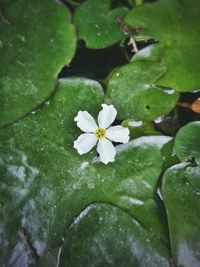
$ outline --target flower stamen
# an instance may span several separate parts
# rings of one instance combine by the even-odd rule
[[[106,132],[105,129],[101,128],[98,128],[95,133],[96,138],[99,140],[105,137]]]

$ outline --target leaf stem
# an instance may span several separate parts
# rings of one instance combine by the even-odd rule
[[[177,102],[176,104],[177,106],[189,109],[191,109],[191,104],[183,102]]]
[[[177,105],[178,106],[192,110],[193,112],[200,113],[200,98],[198,98],[191,104],[183,102],[177,102],[176,106]]]
[[[130,39],[128,43],[128,46],[132,46],[131,52],[133,52],[137,53],[139,51],[137,47],[136,43],[133,37],[130,37]]]

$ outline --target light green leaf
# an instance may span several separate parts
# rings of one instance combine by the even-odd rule
[[[169,112],[175,105],[178,98],[178,94],[173,90],[164,89],[157,86],[156,85],[157,80],[166,73],[166,68],[162,65],[157,63],[151,62],[134,62],[121,67],[120,67],[113,72],[108,83],[107,97],[107,101],[113,103],[116,107],[118,111],[118,118],[122,119],[131,118],[137,120],[143,120],[145,121],[154,119]]]
[[[123,7],[109,10],[110,6],[110,0],[88,0],[83,3],[76,11],[74,17],[74,22],[77,28],[78,39],[83,39],[86,43],[87,48],[94,48],[98,49],[107,47],[112,45],[124,38],[124,34],[120,30],[120,24],[119,22],[120,18],[124,17],[128,10],[127,8]]]

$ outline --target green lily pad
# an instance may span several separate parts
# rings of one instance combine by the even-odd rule
[[[87,48],[94,48],[98,49],[107,47],[112,45],[124,38],[124,34],[120,30],[120,26],[119,19],[123,17],[127,14],[128,10],[127,8],[123,7],[110,10],[110,0],[88,0],[83,3],[76,11],[74,15],[74,23],[77,27],[77,31],[78,39],[83,39],[86,43]]]
[[[200,136],[200,121],[195,121],[197,122],[192,122],[181,128],[178,132],[175,138],[175,142],[174,145],[176,153],[178,157],[181,161],[185,161],[189,159],[190,158],[194,157],[197,163],[200,164],[200,144],[199,140]]]
[[[0,222],[1,234],[0,253],[1,265],[7,264],[14,256],[22,241],[17,233],[20,226],[25,228],[33,245],[36,249],[41,259],[45,258],[47,266],[56,266],[51,257],[56,254],[55,247],[59,253],[59,249],[66,228],[70,226],[76,216],[91,203],[102,202],[110,203],[121,208],[140,222],[147,231],[158,240],[160,244],[168,245],[168,239],[167,224],[163,213],[154,196],[158,179],[162,171],[163,161],[162,147],[172,139],[168,137],[141,137],[125,145],[119,145],[115,162],[107,165],[98,162],[93,158],[96,154],[95,150],[85,155],[79,156],[73,146],[73,142],[78,136],[80,132],[75,123],[74,118],[79,110],[86,110],[96,117],[103,99],[102,88],[97,82],[85,79],[68,79],[59,81],[57,92],[49,102],[36,112],[6,128],[0,130],[0,201],[1,205],[0,214]]]
[[[140,266],[147,266],[151,267],[160,266],[165,267],[170,265],[169,261],[170,257],[169,250],[157,240],[136,220],[120,209],[107,204],[94,204],[87,207],[76,219],[70,227],[67,240],[62,248],[62,252],[60,266],[81,267],[102,266],[107,267],[111,266],[115,267]]]
[[[200,225],[200,186],[196,187],[195,185],[190,183],[191,175],[191,171],[192,167],[187,163],[182,163],[172,167],[166,171],[164,175],[162,187],[164,196],[164,201],[167,212],[169,227],[170,234],[171,250],[176,266],[190,267],[193,266],[199,266],[200,262],[200,237],[199,233]],[[195,169],[196,175],[196,179],[200,180],[200,170],[199,166],[194,168],[198,168],[198,173]]]
[[[166,73],[166,68],[162,65],[157,63],[151,62],[133,62],[119,68],[115,70],[112,74],[108,83],[107,97],[107,101],[113,103],[116,107],[118,111],[118,118],[123,119],[130,118],[137,120],[142,120],[147,121],[152,120],[158,117],[167,113],[174,107],[179,95],[174,90],[164,89],[156,86],[157,80]]]
[[[181,92],[186,91],[192,91],[199,88],[200,80],[199,72],[200,66],[199,58],[200,42],[199,33],[196,27],[200,22],[199,12],[200,10],[200,2],[197,0],[192,1],[188,0],[160,0],[153,3],[145,4],[131,10],[124,19],[129,26],[136,28],[142,28],[137,35],[133,36],[137,40],[145,40],[149,38],[154,38],[159,43],[140,51],[133,59],[142,60],[151,60],[153,59],[161,61],[167,66],[167,72],[158,80],[156,84],[171,88]]]
[[[51,93],[55,90],[56,78],[62,67],[70,62],[74,54],[76,45],[76,40],[74,27],[70,22],[71,17],[70,13],[66,7],[57,1],[51,0],[45,0],[41,2],[40,0],[29,1],[23,0],[2,0],[1,5],[2,9],[9,23],[0,20],[0,56],[1,60],[0,73],[0,127],[1,127],[19,119],[34,109],[48,98]]]

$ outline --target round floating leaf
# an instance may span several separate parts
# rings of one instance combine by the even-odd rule
[[[181,161],[185,161],[190,158],[194,157],[197,163],[200,164],[200,143],[199,138],[200,140],[200,121],[195,121],[197,122],[192,122],[181,128],[178,132],[175,138],[175,142],[174,145],[176,153],[178,157]]]
[[[108,86],[107,94],[108,102],[113,103],[116,107],[118,111],[118,118],[123,119],[130,117],[136,120],[143,120],[145,121],[154,119],[169,112],[175,105],[178,98],[178,94],[173,90],[164,89],[159,87],[155,85],[157,80],[166,73],[166,68],[162,65],[157,63],[151,62],[133,62],[117,69],[113,72],[109,81]]]
[[[111,0],[88,0],[83,3],[76,11],[74,17],[74,22],[77,28],[78,39],[83,39],[86,43],[87,48],[104,48],[112,45],[124,38],[124,34],[120,30],[120,26],[119,22],[120,18],[124,17],[128,10],[127,8],[123,7],[109,10]]]
[[[107,204],[94,204],[87,207],[76,219],[69,229],[68,237],[62,251],[60,266],[80,267],[103,266],[123,267],[132,266],[147,266],[151,267],[160,266],[165,267],[170,266],[170,257],[168,248],[166,247],[157,240],[136,220],[120,209]]]
[[[157,84],[167,87],[173,88],[179,91],[191,91],[199,88],[200,80],[199,70],[200,68],[200,61],[198,60],[200,47],[199,38],[199,31],[197,30],[197,26],[200,22],[199,12],[200,10],[200,2],[197,0],[192,1],[188,0],[160,0],[150,4],[145,4],[131,10],[125,18],[126,23],[131,27],[140,29],[138,34],[134,38],[139,40],[149,38],[153,38],[160,43],[140,51],[136,56],[135,59],[140,60],[161,60],[167,67],[167,72],[157,82]]]
[[[3,0],[1,3],[2,9],[9,23],[6,23],[0,19],[0,56],[1,60],[0,73],[0,126],[6,125],[20,118],[35,108],[45,100],[54,90],[57,75],[63,66],[71,61],[75,51],[76,41],[74,27],[70,22],[70,14],[67,8],[57,1],[51,0],[46,0],[42,1],[38,0],[31,1],[21,0],[13,1]]]
[[[192,167],[186,163],[182,163],[172,167],[165,172],[162,186],[164,197],[165,206],[167,211],[168,220],[170,233],[171,251],[176,264],[176,266],[190,267],[193,266],[199,266],[200,260],[200,237],[199,233],[200,225],[200,186],[196,187],[195,185],[190,182],[192,172],[195,173],[196,179],[200,180],[200,168],[195,166],[195,170],[192,171]]]
[[[145,229],[161,243],[168,245],[167,225],[163,213],[154,196],[159,176],[162,171],[163,161],[163,155],[161,151],[164,145],[170,141],[170,137],[141,137],[125,145],[119,145],[115,162],[107,165],[98,162],[93,158],[96,154],[95,150],[81,157],[73,147],[73,142],[81,132],[77,127],[74,118],[80,110],[86,110],[96,117],[103,101],[103,95],[101,87],[97,82],[85,79],[67,79],[59,81],[57,91],[47,104],[36,112],[6,128],[0,130],[0,201],[1,205],[0,216],[1,239],[0,248],[0,264],[4,265],[15,256],[21,243],[18,233],[18,228],[22,226],[26,229],[32,244],[40,256],[46,260],[46,266],[56,266],[52,259],[55,254],[55,248],[59,249],[62,237],[67,227],[69,227],[75,217],[86,207],[92,203],[101,202],[110,203],[120,207],[143,225]],[[51,257],[47,254],[54,248]],[[24,254],[27,255],[25,248]]]

